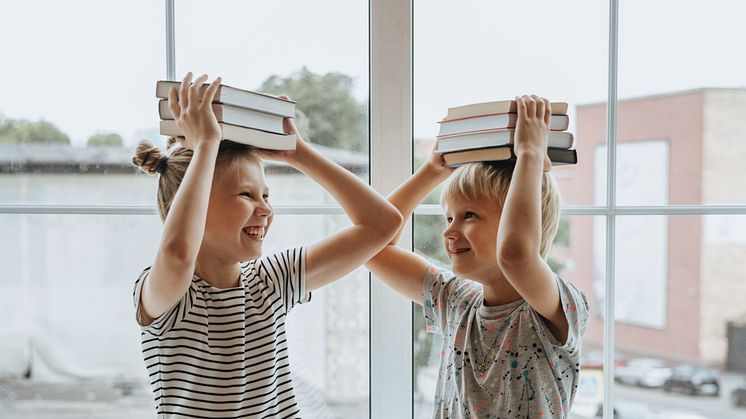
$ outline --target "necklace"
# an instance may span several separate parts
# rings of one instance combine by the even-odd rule
[[[482,358],[479,364],[477,369],[481,377],[485,376],[488,369],[488,364],[492,364],[494,362],[493,358],[496,353],[491,351],[496,348],[497,339],[501,334],[502,330],[498,330],[498,326],[496,323],[495,327],[495,334],[492,342],[486,349],[481,338],[479,342],[483,353],[481,357]],[[484,320],[481,320],[480,327],[484,334],[488,329],[484,325]],[[510,322],[505,322],[506,325]]]

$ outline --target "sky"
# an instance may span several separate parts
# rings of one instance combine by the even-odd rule
[[[164,0],[133,0],[125,2],[28,0],[2,3],[0,17],[0,38],[3,42],[2,89],[0,96],[0,113],[7,118],[50,121],[70,135],[74,145],[83,145],[88,137],[99,132],[117,132],[131,145],[138,138],[156,136],[157,101],[154,95],[155,81],[166,77]],[[416,138],[432,137],[448,107],[475,102],[511,98],[518,94],[533,93],[570,103],[571,118],[575,105],[605,101],[607,95],[608,31],[608,3],[600,0],[539,1],[473,0],[414,0],[414,126]],[[219,1],[177,0],[176,5],[176,70],[178,78],[187,71],[223,77],[226,84],[253,89],[271,75],[287,76],[305,66],[314,73],[341,72],[356,80],[355,96],[362,101],[368,98],[368,2],[355,0]],[[620,5],[619,64],[619,98],[626,98],[705,87],[746,87],[746,54],[739,54],[746,32],[740,18],[746,14],[746,2],[727,0],[701,2],[622,0]]]

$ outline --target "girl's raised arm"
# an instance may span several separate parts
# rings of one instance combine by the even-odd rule
[[[325,238],[309,247],[306,256],[306,290],[315,290],[351,272],[381,250],[394,236],[401,227],[402,218],[398,211],[368,185],[352,174],[318,152],[300,137],[291,119],[285,119],[285,131],[290,134],[296,134],[296,150],[282,152],[263,150],[258,151],[261,157],[286,162],[313,179],[326,189],[339,203],[354,225],[348,227]]]
[[[160,244],[151,269],[144,281],[140,298],[142,310],[142,323],[148,324],[176,304],[188,289],[194,272],[197,256],[203,239],[209,198],[218,150],[222,135],[221,130],[211,106],[212,100],[221,81],[219,77],[206,89],[203,100],[199,102],[199,94],[203,84],[207,79],[207,75],[201,76],[192,83],[192,74],[188,73],[184,78],[178,91],[173,87],[169,95],[169,107],[179,127],[185,134],[185,138],[176,138],[180,145],[193,150],[193,156],[175,196],[166,217]]]

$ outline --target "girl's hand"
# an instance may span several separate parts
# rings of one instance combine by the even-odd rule
[[[425,167],[433,173],[440,178],[444,179],[448,178],[453,171],[455,171],[455,168],[447,167],[445,166],[445,162],[443,156],[436,151],[438,146],[438,141],[436,140],[428,158],[423,165],[423,169]]]
[[[257,148],[255,153],[262,159],[284,162],[289,164],[295,167],[298,162],[299,156],[306,147],[309,147],[308,143],[304,141],[297,129],[293,118],[283,118],[283,129],[286,135],[295,135],[296,143],[295,150],[272,150]],[[286,100],[290,99],[285,95],[279,95],[279,97]]]
[[[516,157],[520,158],[520,156],[527,153],[544,156],[544,171],[547,172],[551,170],[551,162],[548,157],[547,153],[549,126],[551,115],[551,107],[548,99],[539,97],[534,95],[528,96],[516,97],[518,113],[518,119],[516,127],[514,150]]]
[[[184,133],[186,137],[176,137],[176,141],[182,146],[194,150],[202,143],[219,143],[222,139],[222,131],[212,108],[212,100],[222,80],[221,77],[217,77],[210,86],[206,89],[201,101],[199,95],[204,83],[207,79],[207,75],[202,75],[192,83],[192,73],[188,72],[184,78],[178,90],[174,87],[170,90],[168,100],[169,108],[180,130]]]

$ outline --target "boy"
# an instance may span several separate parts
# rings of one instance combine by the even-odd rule
[[[443,236],[444,245],[452,264],[452,272],[432,266],[424,258],[396,247],[398,236],[383,250],[366,264],[371,271],[396,290],[424,307],[428,330],[442,333],[444,337],[435,400],[434,418],[514,418],[567,417],[578,385],[580,339],[587,326],[588,306],[584,293],[551,271],[546,261],[558,225],[559,211],[559,194],[550,174],[551,164],[546,155],[550,109],[548,100],[534,96],[516,98],[519,113],[514,151],[517,157],[515,165],[474,163],[459,168],[444,190],[441,200],[447,223]],[[419,202],[453,171],[443,167],[442,157],[433,152],[428,161],[409,179],[390,195],[389,200],[408,219]]]

